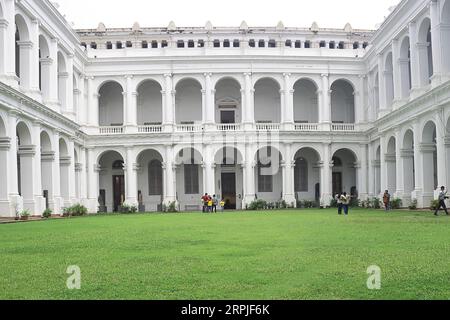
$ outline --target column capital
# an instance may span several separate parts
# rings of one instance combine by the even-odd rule
[[[209,72],[205,73],[204,72],[204,76],[208,78],[212,77],[213,74]]]
[[[329,76],[329,74],[327,73],[322,73],[320,76],[323,78],[328,78]]]
[[[165,73],[164,76],[166,78],[172,78],[173,76],[173,74],[171,73]]]
[[[132,75],[126,75],[123,77],[127,80],[130,80],[134,78],[134,76]]]
[[[6,29],[8,27],[9,23],[6,19],[0,19],[0,29]]]
[[[252,75],[252,73],[250,72],[245,72],[243,75],[246,77],[251,77]]]
[[[283,77],[288,78],[293,74],[290,73],[283,73]]]

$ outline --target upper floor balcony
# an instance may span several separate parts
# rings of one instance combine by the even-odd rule
[[[164,80],[159,82],[158,78],[143,80],[131,76],[113,81],[90,80],[88,88],[95,87],[94,81],[99,81],[98,92],[88,92],[88,96],[92,96],[89,107],[92,111],[81,116],[80,121],[86,133],[96,135],[182,133],[255,131],[260,132],[336,132],[341,133],[366,131],[367,123],[364,105],[358,86],[348,79],[336,79],[329,85],[330,80],[328,75],[322,75],[316,78],[296,77],[288,74],[267,76],[247,74],[230,76],[208,74],[183,77],[170,75],[165,75]]]

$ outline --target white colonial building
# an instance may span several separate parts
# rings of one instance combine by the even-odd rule
[[[450,0],[403,0],[377,30],[355,30],[349,24],[343,29],[321,29],[315,23],[309,28],[289,28],[280,23],[275,27],[250,27],[244,22],[237,28],[215,27],[209,22],[202,28],[179,28],[173,22],[166,28],[142,28],[137,23],[131,28],[108,29],[102,24],[95,30],[73,30],[49,0],[0,0],[0,216],[13,217],[18,209],[24,208],[39,216],[47,207],[59,214],[63,208],[81,202],[92,212],[117,210],[123,203],[140,204],[142,210],[155,211],[174,200],[181,210],[199,209],[201,195],[206,192],[227,198],[229,208],[242,208],[256,199],[293,203],[297,200],[319,200],[323,206],[329,204],[333,194],[344,191],[365,199],[378,196],[387,188],[406,205],[415,199],[420,207],[428,207],[438,186],[450,184]]]

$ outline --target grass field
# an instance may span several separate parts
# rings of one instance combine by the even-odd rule
[[[295,211],[248,213],[228,213],[207,216],[199,213],[163,215],[159,214],[135,215],[99,216],[4,225],[0,225],[0,299],[264,299],[450,299],[450,218],[446,216],[435,217],[429,212],[393,212],[389,214],[379,211],[352,210],[350,217],[338,216],[333,209]],[[368,290],[366,284],[368,277],[366,270],[370,265],[378,265],[382,271],[382,289],[378,291]],[[68,290],[66,268],[72,264],[81,267],[82,290]]]

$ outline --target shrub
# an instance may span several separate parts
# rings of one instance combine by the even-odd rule
[[[53,213],[51,209],[46,209],[43,213],[43,217],[47,219],[51,217],[52,213]]]
[[[356,207],[360,207],[361,202],[360,199],[356,198],[354,198],[352,197],[350,201],[349,206],[354,208]]]
[[[418,203],[417,199],[414,199],[410,205],[409,208],[409,210],[417,210],[417,207]]]
[[[379,198],[375,197],[371,199],[371,208],[376,209],[381,209],[381,202]]]
[[[270,205],[265,201],[263,200],[258,200],[251,202],[248,206],[248,210],[253,211],[268,209]]]
[[[170,202],[167,208],[167,212],[174,213],[178,211],[176,206],[176,202],[174,201],[172,202]]]
[[[332,199],[330,202],[330,207],[332,208],[336,208],[338,207],[338,203],[336,199]]]
[[[27,218],[31,216],[31,214],[29,210],[25,209],[26,210],[22,210],[19,214],[20,217],[23,218]]]
[[[390,208],[393,209],[400,209],[402,206],[402,200],[398,198],[395,198],[391,200],[390,204]]]
[[[439,205],[439,200],[432,200],[430,203],[430,210],[433,210],[434,211],[438,209]]]
[[[63,209],[63,216],[66,217],[79,216],[83,216],[88,214],[88,212],[87,208],[80,204],[76,204],[71,207]]]
[[[137,206],[124,203],[121,207],[121,213],[125,214],[129,214],[136,213],[138,210]]]

